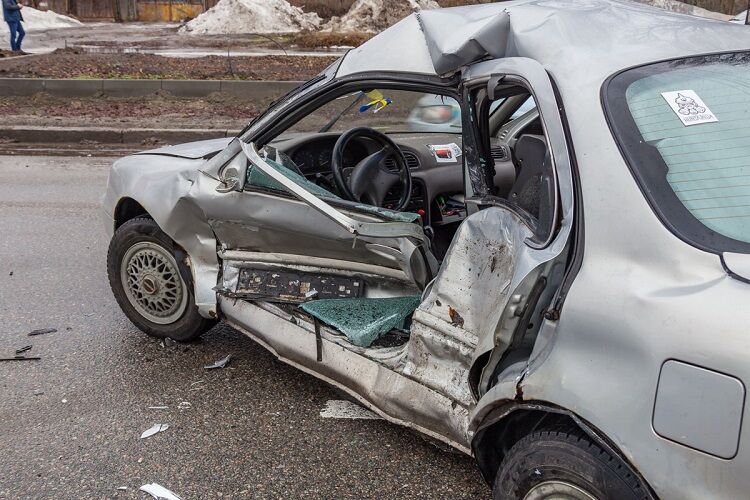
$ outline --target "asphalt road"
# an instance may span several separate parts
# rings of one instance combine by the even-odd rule
[[[126,319],[111,296],[105,272],[106,237],[100,224],[98,200],[105,187],[109,158],[0,157],[0,356],[12,356],[15,349],[32,344],[29,354],[41,356],[41,361],[0,362],[0,498],[147,498],[137,490],[141,485],[155,481],[186,499],[231,498],[484,498],[490,495],[471,458],[442,450],[414,433],[379,420],[341,420],[320,418],[320,411],[328,400],[343,398],[336,390],[278,361],[258,345],[229,327],[217,327],[196,344],[167,346],[138,332]],[[201,367],[232,353],[233,360],[225,370],[206,371]],[[155,423],[169,423],[169,430],[147,439],[139,439],[140,434]],[[29,330],[53,327],[59,331],[29,338]],[[182,401],[191,403],[188,409],[177,408]],[[147,408],[167,404],[166,411]]]

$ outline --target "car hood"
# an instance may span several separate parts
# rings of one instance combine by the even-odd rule
[[[192,142],[135,153],[137,155],[159,155],[190,159],[199,159],[209,157],[224,149],[235,137],[220,138],[193,142]]]

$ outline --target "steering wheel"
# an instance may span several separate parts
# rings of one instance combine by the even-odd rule
[[[369,127],[361,127],[351,129],[340,136],[333,149],[331,168],[337,188],[342,196],[350,200],[382,207],[387,192],[399,182],[402,188],[401,197],[393,210],[400,211],[405,209],[410,201],[412,189],[412,178],[403,153],[398,147],[388,136]],[[344,153],[349,143],[356,138],[367,138],[377,143],[381,147],[378,151],[364,158],[354,167],[347,183],[343,175],[344,163]],[[393,173],[385,167],[384,162],[389,156],[393,155],[398,171]]]

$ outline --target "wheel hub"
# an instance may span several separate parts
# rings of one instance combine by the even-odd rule
[[[185,284],[180,275],[174,257],[166,250],[157,244],[150,242],[139,242],[130,247],[123,257],[121,267],[121,276],[122,284],[129,301],[139,314],[150,321],[159,324],[169,324],[180,318],[186,307],[188,296]]]
[[[151,295],[156,295],[159,290],[159,283],[155,277],[147,276],[143,278],[141,283],[141,287],[146,294]]]
[[[565,481],[552,480],[546,481],[536,485],[528,491],[523,500],[597,500],[597,498],[580,487]]]

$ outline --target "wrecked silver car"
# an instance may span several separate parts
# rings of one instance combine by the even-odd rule
[[[380,415],[473,455],[497,498],[742,498],[750,487],[750,433],[742,430],[750,352],[743,326],[750,294],[750,126],[750,33],[742,27],[675,14],[625,1],[517,1],[416,13],[353,51],[313,79],[279,100],[235,138],[180,145],[132,155],[113,164],[104,203],[111,240],[107,265],[112,289],[125,314],[146,334],[183,340],[194,339],[220,318],[253,338],[280,359],[343,390]],[[409,114],[420,101],[460,108],[460,123],[449,129],[415,129]],[[516,113],[532,96],[534,109]]]

